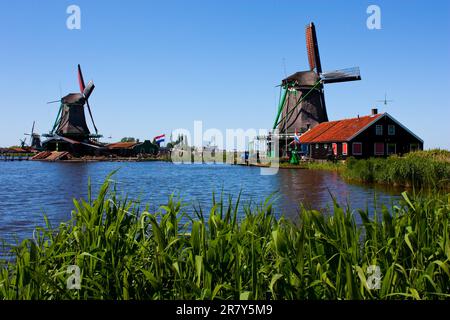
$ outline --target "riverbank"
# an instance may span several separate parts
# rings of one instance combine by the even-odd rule
[[[99,162],[150,162],[154,161],[171,162],[170,158],[166,156],[162,157],[139,156],[127,157],[116,156],[112,157],[104,156],[85,156],[80,158],[74,157],[62,160],[60,159],[56,160],[40,159],[39,158],[35,159],[29,159],[32,161],[58,162],[71,163]]]
[[[336,162],[326,161],[321,162],[311,161],[304,161],[306,162],[301,162],[297,165],[291,164],[287,162],[283,162],[279,164],[279,168],[282,169],[309,169],[324,170],[342,172],[345,168],[345,162],[341,161]]]
[[[259,206],[244,206],[245,216],[239,220],[237,212],[242,206],[239,201],[216,199],[208,214],[197,207],[195,217],[182,224],[180,219],[187,214],[182,204],[171,198],[155,212],[141,212],[132,202],[119,200],[107,179],[95,199],[90,194],[85,201],[74,201],[73,219],[55,229],[49,226],[35,230],[34,240],[26,240],[14,249],[12,259],[0,272],[0,299],[284,299],[450,299],[450,199],[446,193],[421,194],[411,195],[403,192],[401,203],[395,207],[383,208],[372,217],[364,210],[352,211],[335,203],[329,217],[314,210],[300,209],[300,223],[294,223],[287,219],[276,218],[270,200]],[[80,269],[80,290],[68,290],[68,267]],[[355,214],[359,215],[364,223],[358,227],[356,223]]]
[[[363,183],[370,183],[383,184],[410,188],[414,187],[419,188],[431,188],[450,189],[450,151],[435,149],[432,150],[409,153],[403,156],[392,155],[386,158],[378,158],[360,159],[350,158],[345,161],[328,162],[305,162],[298,165],[284,164],[280,164],[280,168],[303,169],[314,169],[334,171],[339,172],[346,180]]]
[[[397,156],[391,156],[385,159],[372,158],[365,160],[361,160],[349,159],[346,164],[346,168],[342,175],[347,179],[370,183],[389,184],[400,186],[423,188],[431,188],[450,189],[450,152],[445,150],[430,150],[428,151],[420,151],[407,154],[401,157]]]

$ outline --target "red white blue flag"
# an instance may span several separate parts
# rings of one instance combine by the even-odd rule
[[[165,134],[161,134],[163,135],[156,136],[154,139],[155,139],[156,143],[160,144],[160,143],[165,141]]]
[[[300,144],[300,135],[299,137],[297,129],[295,129],[294,138],[295,143]]]
[[[301,144],[300,141],[300,135],[298,133],[297,129],[295,129],[294,135],[294,139],[291,143],[290,141],[290,144],[296,144],[300,145]]]

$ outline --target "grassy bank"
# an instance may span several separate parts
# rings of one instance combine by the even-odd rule
[[[207,213],[198,208],[196,219],[185,216],[182,204],[172,199],[157,212],[140,211],[130,202],[117,199],[108,182],[104,183],[96,199],[90,197],[86,201],[74,201],[73,219],[53,229],[48,223],[46,228],[37,229],[32,240],[25,241],[14,249],[14,261],[0,268],[0,299],[7,299],[298,299],[450,299],[450,197],[446,194],[435,194],[428,197],[403,195],[402,204],[391,209],[383,208],[376,219],[370,219],[367,211],[359,210],[354,213],[335,204],[333,213],[328,217],[314,210],[301,209],[299,225],[275,216],[269,201],[258,207],[242,207],[245,216],[238,219],[239,200],[213,201],[212,209]],[[81,290],[67,290],[67,270],[70,265],[79,266],[81,273]],[[378,289],[369,270],[371,265],[378,266],[382,274]],[[356,226],[355,214],[360,216],[364,224]],[[183,216],[187,218],[187,224],[180,224]]]
[[[450,189],[450,151],[436,149],[432,150],[409,153],[403,156],[396,155],[385,158],[356,159],[351,157],[345,161],[302,162],[297,165],[292,165],[286,162],[280,163],[280,168],[316,169],[321,170],[336,171],[342,174],[345,179],[365,183],[372,183],[387,184],[398,186],[424,188],[434,188],[447,190]]]
[[[329,161],[326,161],[322,162],[299,162],[301,163],[295,165],[288,162],[280,162],[279,165],[280,168],[305,169],[311,169],[324,170],[342,172],[345,168],[346,166],[344,162],[340,161],[334,162]]]
[[[439,188],[446,189],[450,189],[450,152],[443,150],[432,150],[426,151],[413,152],[401,157],[397,156],[391,156],[387,158],[372,158],[364,160],[358,160],[351,158],[347,160],[345,170],[342,171],[345,178],[362,182],[388,184],[412,187]]]

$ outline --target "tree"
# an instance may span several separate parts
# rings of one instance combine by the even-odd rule
[[[136,142],[136,139],[133,137],[125,137],[121,139],[121,142]]]

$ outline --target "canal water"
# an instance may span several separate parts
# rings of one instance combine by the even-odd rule
[[[160,205],[165,204],[169,196],[173,194],[188,204],[187,211],[194,205],[199,205],[207,211],[211,206],[213,191],[218,195],[222,192],[226,198],[231,194],[235,200],[241,190],[241,202],[253,205],[261,204],[267,197],[273,195],[273,204],[277,214],[282,214],[291,219],[296,219],[300,203],[313,209],[325,209],[333,204],[331,194],[343,205],[349,204],[352,209],[367,208],[373,212],[375,199],[378,207],[383,204],[390,206],[398,198],[399,190],[375,189],[373,187],[349,184],[342,180],[337,173],[317,170],[282,169],[275,175],[260,175],[260,169],[256,167],[236,166],[221,164],[175,164],[164,162],[102,162],[80,163],[55,163],[26,161],[0,162],[0,238],[10,243],[31,237],[34,227],[43,225],[43,214],[47,215],[54,226],[68,220],[73,207],[72,198],[86,198],[89,177],[94,191],[98,190],[107,175],[114,170],[119,169],[112,179],[116,182],[119,193],[131,199],[140,201],[143,206],[149,203],[151,210],[156,210]]]

